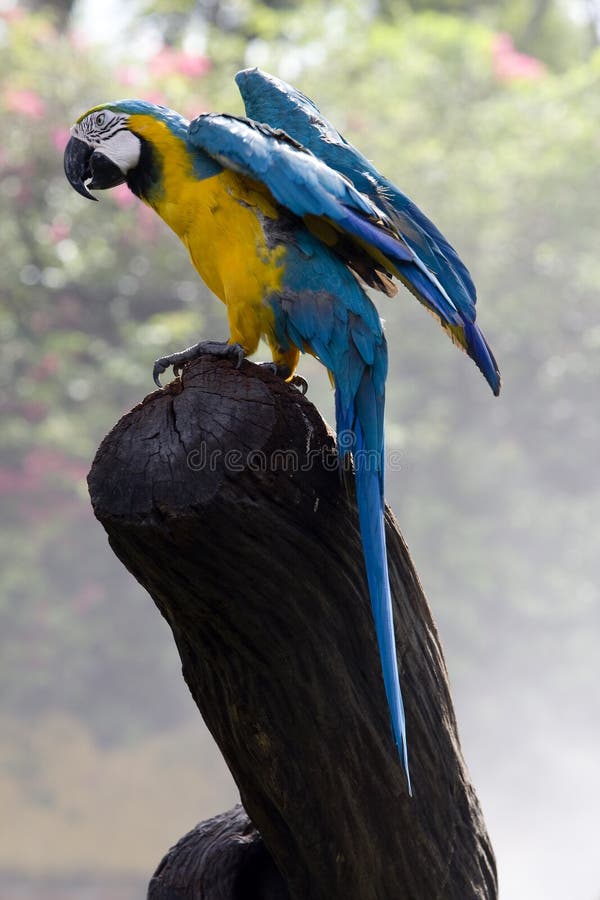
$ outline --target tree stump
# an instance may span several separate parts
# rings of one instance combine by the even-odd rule
[[[206,356],[185,368],[182,379],[148,397],[117,424],[99,448],[89,478],[91,500],[116,555],[150,594],[171,628],[182,660],[184,678],[237,783],[251,826],[240,809],[196,828],[164,859],[151,884],[150,897],[197,898],[289,897],[293,900],[494,900],[497,895],[495,864],[482,816],[462,758],[441,648],[425,597],[392,514],[387,510],[386,531],[400,675],[406,708],[409,755],[414,796],[411,800],[392,736],[368,594],[354,496],[337,469],[334,437],[308,399],[266,370],[246,362],[237,370],[230,361]],[[231,854],[228,865],[217,864],[219,852],[245,842],[253,846],[255,865],[247,854]]]
[[[238,805],[228,812],[201,823],[184,836],[165,856],[159,865],[149,885],[148,900],[187,900],[192,897],[201,900],[289,900],[289,893],[280,873],[265,847],[260,834],[250,821],[242,807]]]

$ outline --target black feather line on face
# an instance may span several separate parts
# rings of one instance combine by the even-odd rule
[[[78,123],[77,127],[80,133],[80,139],[85,139],[90,145],[97,146],[113,137],[118,133],[122,131],[128,130],[125,117],[121,115],[115,118],[110,117],[109,121],[102,125],[98,125],[97,118],[99,114],[94,114],[89,116]]]
[[[163,180],[163,170],[162,163],[157,152],[148,140],[133,132],[140,141],[140,155],[138,163],[127,175],[127,185],[134,194],[150,204],[162,190]]]

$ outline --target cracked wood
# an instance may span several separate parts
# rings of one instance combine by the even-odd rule
[[[117,424],[101,445],[89,477],[91,500],[115,553],[150,594],[173,631],[188,686],[237,783],[243,803],[292,900],[496,900],[496,865],[482,815],[462,758],[439,638],[416,574],[394,518],[388,510],[386,526],[400,675],[403,687],[414,798],[410,800],[391,732],[367,590],[356,511],[349,482],[336,471],[334,438],[309,400],[268,372],[247,362],[238,370],[227,360],[205,357],[186,367],[181,380],[151,395]],[[155,897],[241,898],[239,878],[204,891],[200,872],[182,867],[167,867],[179,893],[156,893]],[[207,829],[198,829],[198,854]]]

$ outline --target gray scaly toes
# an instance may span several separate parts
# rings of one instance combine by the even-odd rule
[[[246,355],[244,349],[241,344],[215,341],[201,341],[183,350],[161,358],[155,361],[153,369],[153,379],[158,388],[162,388],[160,377],[166,370],[172,366],[175,377],[179,375],[185,363],[206,355],[210,355],[233,358],[236,363],[236,367],[239,368]]]
[[[273,374],[287,381],[289,379],[288,383],[296,387],[304,396],[307,392],[308,388],[308,383],[306,379],[299,375],[294,375],[291,379],[289,376],[289,370],[287,366],[280,366],[273,362],[263,362],[256,364],[264,368],[265,368]]]

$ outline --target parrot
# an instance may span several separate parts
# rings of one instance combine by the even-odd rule
[[[418,207],[337,132],[311,100],[285,82],[258,69],[246,69],[235,75],[245,106],[246,116],[210,112],[190,121],[171,109],[138,99],[109,102],[91,108],[75,121],[64,154],[64,171],[71,186],[85,198],[95,200],[94,192],[124,184],[167,223],[187,248],[193,266],[212,293],[225,304],[229,330],[228,341],[205,340],[155,361],[153,377],[160,388],[160,376],[171,366],[177,375],[186,362],[205,353],[232,357],[237,365],[255,352],[262,337],[270,347],[272,371],[305,391],[307,382],[295,373],[302,352],[313,355],[328,370],[334,389],[336,425],[340,463],[352,457],[359,525],[367,582],[393,739],[412,795],[404,708],[398,669],[385,537],[384,460],[384,416],[388,353],[382,321],[367,291],[369,287],[394,297],[401,282],[439,322],[454,343],[471,357],[497,396],[502,382],[495,358],[475,320],[476,291],[468,270],[448,241]]]

